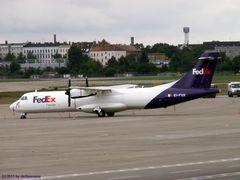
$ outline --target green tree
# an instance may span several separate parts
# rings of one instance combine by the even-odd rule
[[[78,74],[80,71],[81,67],[86,60],[86,56],[85,58],[80,48],[76,45],[72,45],[68,51],[68,60],[67,67],[69,68],[70,72],[74,74]]]
[[[147,52],[156,53],[162,53],[166,54],[166,56],[171,58],[172,56],[178,52],[178,47],[164,43],[157,43],[153,45],[152,48],[148,48],[147,51]]]
[[[0,75],[4,76],[8,75],[9,71],[10,73],[9,66],[7,65],[3,66],[5,65],[1,65],[0,68]]]
[[[128,54],[125,58],[126,64],[125,62],[125,67],[127,72],[134,72],[136,69],[137,57],[134,55],[129,54],[129,56]]]
[[[170,62],[170,70],[176,72],[185,72],[192,68],[196,60],[196,57],[194,57],[193,53],[190,49],[186,48],[182,49],[184,50],[178,50],[178,52],[174,54],[173,55]]]
[[[232,68],[235,73],[240,73],[240,56],[238,56],[234,58],[232,62]]]
[[[9,61],[12,62],[16,60],[16,58],[14,54],[12,53],[8,53],[4,59],[5,61]]]
[[[138,59],[138,63],[149,63],[149,58],[148,60],[147,52],[146,51],[142,51],[142,52]]]
[[[230,71],[234,70],[232,68],[232,61],[227,57],[225,53],[220,53],[221,61],[220,59],[217,66],[217,70],[220,71]]]
[[[27,53],[27,59],[36,59],[36,57],[31,51]]]
[[[54,55],[53,56],[54,59],[58,59],[62,58],[62,55],[58,53],[57,53]]]
[[[68,74],[69,73],[69,69],[66,67],[60,67],[59,69],[59,67],[55,69],[59,75],[60,74],[63,75],[64,74]]]
[[[24,63],[26,59],[22,52],[20,52],[17,57],[18,58],[16,58],[18,63]]]
[[[136,66],[136,72],[140,74],[155,74],[157,70],[157,68],[155,67],[156,66],[150,63],[138,63]]]
[[[101,63],[92,59],[90,59],[83,64],[83,69],[82,67],[81,73],[88,76],[97,76],[101,74],[102,74],[102,70],[103,68]]]
[[[21,69],[20,63],[19,65],[16,61],[12,61],[14,62],[11,62],[10,67],[10,71],[11,73],[15,73]]]
[[[60,69],[60,63],[63,63],[64,62],[63,59],[62,55],[58,53],[54,54],[56,55],[53,55],[54,60],[58,63]]]
[[[98,44],[101,45],[110,45],[110,43],[105,40],[104,38],[102,41],[98,41]]]
[[[138,43],[134,44],[135,47],[139,49],[144,50],[145,49],[143,44],[142,43],[138,44],[140,43]]]
[[[141,55],[138,57],[137,61],[138,63],[136,65],[136,72],[142,74],[151,74],[156,73],[157,68],[153,64],[149,63],[149,59],[148,58],[147,53],[146,51],[142,51]]]
[[[118,62],[114,56],[110,57],[112,58],[107,62],[105,69],[104,67],[104,72],[106,76],[114,76],[114,74],[118,73],[118,72],[120,68],[119,62]]]
[[[24,76],[26,78],[28,78],[32,75],[39,75],[43,74],[43,70],[42,70],[39,68],[35,68],[29,67],[31,68],[25,69]]]
[[[134,55],[128,55],[125,57],[122,56],[118,61],[119,62],[118,65],[118,70],[120,71],[117,71],[121,73],[130,72],[134,72],[136,71],[137,63],[138,63],[137,61],[137,57]]]
[[[111,67],[106,67],[105,66],[104,71],[105,76],[111,77],[115,75],[116,73],[116,69]]]
[[[109,60],[106,65],[107,66],[116,68],[120,65],[119,64],[115,57],[113,55],[110,60],[109,58]]]

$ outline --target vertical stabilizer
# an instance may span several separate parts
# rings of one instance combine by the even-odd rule
[[[185,89],[192,88],[210,88],[210,87],[214,73],[217,61],[219,58],[219,53],[215,51],[205,51],[198,60],[196,64],[193,69],[186,74],[178,81],[171,87],[176,88]]]

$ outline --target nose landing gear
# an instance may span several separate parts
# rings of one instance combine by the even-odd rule
[[[20,119],[26,119],[27,113],[22,113],[21,112]]]

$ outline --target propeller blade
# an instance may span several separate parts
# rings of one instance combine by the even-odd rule
[[[70,94],[69,92],[68,99],[68,107],[72,106],[71,105],[71,99]]]
[[[71,105],[71,94],[70,90],[71,92],[70,86],[71,88],[71,79],[69,79],[68,82],[68,88],[65,93],[67,96],[68,94],[68,107],[72,106]]]

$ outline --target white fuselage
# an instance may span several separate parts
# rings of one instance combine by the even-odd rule
[[[53,112],[60,112],[75,111],[79,110],[84,112],[93,113],[95,108],[100,108],[107,112],[116,112],[128,109],[141,109],[145,107],[152,99],[162,92],[174,84],[170,83],[168,84],[162,85],[149,88],[129,88],[115,89],[113,88],[111,93],[105,93],[87,97],[72,99],[71,97],[71,105],[72,106],[68,107],[68,96],[64,93],[67,91],[56,91],[36,92],[32,92],[24,94],[21,98],[10,105],[10,109],[18,112],[25,113],[30,113]]]

